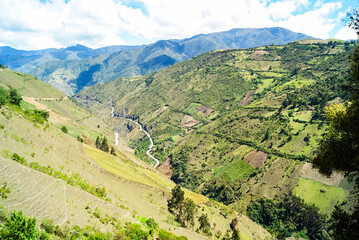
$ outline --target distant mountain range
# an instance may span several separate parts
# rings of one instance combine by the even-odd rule
[[[85,87],[93,85],[97,83],[112,81],[120,77],[148,74],[186,60],[203,53],[215,50],[224,49],[249,48],[267,45],[280,45],[299,40],[312,37],[299,33],[295,33],[283,28],[276,27],[272,28],[238,28],[223,32],[196,35],[190,38],[179,40],[161,40],[153,44],[137,46],[112,46],[96,49],[92,49],[82,45],[78,45],[66,48],[58,49],[47,49],[35,51],[28,51],[18,50],[8,47],[0,47],[0,62],[9,68],[16,71],[32,74],[44,81],[54,86],[69,95],[73,94]]]

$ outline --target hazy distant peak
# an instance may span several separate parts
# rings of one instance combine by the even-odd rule
[[[74,46],[67,47],[66,50],[73,51],[86,51],[91,50],[93,49],[86,46],[79,44],[78,44]]]

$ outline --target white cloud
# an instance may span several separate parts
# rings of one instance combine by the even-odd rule
[[[119,15],[119,10],[122,3],[116,3],[111,0],[103,0],[99,1],[93,0],[71,0],[67,4],[61,0],[55,0],[50,3],[43,4],[36,0],[29,0],[25,1],[17,0],[4,0],[1,5],[0,12],[0,44],[9,45],[16,47],[28,49],[34,49],[50,47],[61,47],[81,43],[94,47],[116,44],[123,44],[124,42],[118,35],[126,30],[126,25],[121,19]]]
[[[299,1],[295,0],[291,0],[293,1],[278,1],[270,4],[268,8],[268,10],[274,20],[279,20],[286,19],[293,16],[292,13],[304,6],[306,6],[310,3],[306,0]]]
[[[120,38],[123,33],[142,39],[164,39],[189,37],[199,33],[207,33],[241,27],[269,27],[278,26],[285,27],[293,31],[300,32],[319,38],[327,38],[329,33],[337,23],[337,17],[328,17],[334,12],[341,8],[340,2],[324,3],[320,0],[314,3],[307,0],[281,0],[273,2],[268,0],[140,0],[146,8],[146,15],[139,9],[134,9],[123,4],[129,0],[71,0],[67,3],[62,0],[53,0],[44,4],[36,0],[1,0],[0,17],[0,45],[7,45],[24,49],[32,49],[69,46],[78,43],[93,47],[97,47],[126,43]]]
[[[341,28],[338,32],[335,37],[336,39],[347,40],[357,40],[358,38],[358,37],[355,31],[347,27],[342,27],[344,28]]]
[[[341,4],[339,1],[335,3],[329,3],[323,4],[320,8],[297,15],[292,17],[285,21],[279,22],[280,26],[287,28],[293,31],[298,32],[304,33],[310,36],[325,39],[330,37],[329,32],[337,25],[336,18],[332,19],[328,18],[331,13],[341,8]]]

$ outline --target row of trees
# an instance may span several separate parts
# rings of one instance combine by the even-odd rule
[[[110,151],[110,149],[107,138],[104,136],[105,137],[101,137],[97,136],[95,143],[96,147],[97,148],[105,152],[109,152],[113,155],[116,155],[115,151],[113,147],[112,146]]]
[[[172,192],[172,196],[167,202],[168,211],[173,214],[178,222],[182,224],[182,226],[187,227],[193,228],[195,224],[195,218],[198,212],[198,208],[196,204],[190,199],[184,197],[184,192],[181,188],[180,185],[176,185],[171,191]],[[207,236],[212,236],[211,227],[209,220],[208,215],[203,212],[198,218],[199,227],[196,231],[203,234]],[[222,239],[227,240],[239,240],[239,231],[236,227],[238,221],[235,217],[232,221],[230,225],[230,230],[227,231],[225,235]],[[232,233],[230,236],[230,231]]]
[[[168,211],[174,215],[175,215],[177,221],[183,225],[184,226],[194,227],[194,218],[197,212],[197,207],[193,200],[184,197],[184,192],[181,188],[180,185],[176,185],[172,190],[172,197],[167,201]]]

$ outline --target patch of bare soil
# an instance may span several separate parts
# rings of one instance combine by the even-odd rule
[[[49,108],[45,105],[37,101],[38,100],[43,100],[43,98],[37,98],[22,96],[23,100],[35,106],[37,109],[50,112],[49,113],[49,120],[52,122],[63,122],[67,121],[67,119],[54,112]],[[55,100],[60,99],[60,98],[46,98],[47,99]],[[65,98],[61,98],[62,99],[64,99]]]
[[[269,52],[264,50],[258,50],[254,52],[251,56],[253,58],[257,58],[267,54],[269,54]]]
[[[214,110],[213,108],[202,105],[196,110],[204,114],[206,118],[207,117],[211,114],[210,113],[214,111]]]
[[[310,163],[305,163],[301,171],[301,176],[302,178],[306,178],[314,180],[328,185],[335,186],[337,187],[342,181],[344,177],[342,174],[337,173],[333,173],[331,177],[329,178],[325,177],[327,176],[321,175],[318,171],[318,170],[312,168],[312,164]]]
[[[244,99],[241,100],[239,104],[241,106],[247,106],[250,102],[250,98],[254,93],[254,91],[249,91],[251,92],[248,92]]]
[[[186,130],[185,128],[185,133],[188,134],[194,131],[192,128],[187,128]]]
[[[326,44],[331,40],[327,39],[325,40],[311,39],[306,39],[304,40],[299,40],[298,43],[303,44],[307,44],[322,43]]]
[[[267,158],[267,153],[261,152],[263,151],[257,151],[255,150],[251,152],[244,157],[244,160],[248,163],[254,168],[262,167]]]
[[[159,172],[163,174],[165,176],[170,179],[173,173],[172,167],[170,161],[170,160],[168,157],[165,162],[157,168]]]
[[[199,121],[195,119],[191,116],[189,115],[185,115],[181,121],[179,125],[181,126],[179,127],[191,127],[199,123]]]

